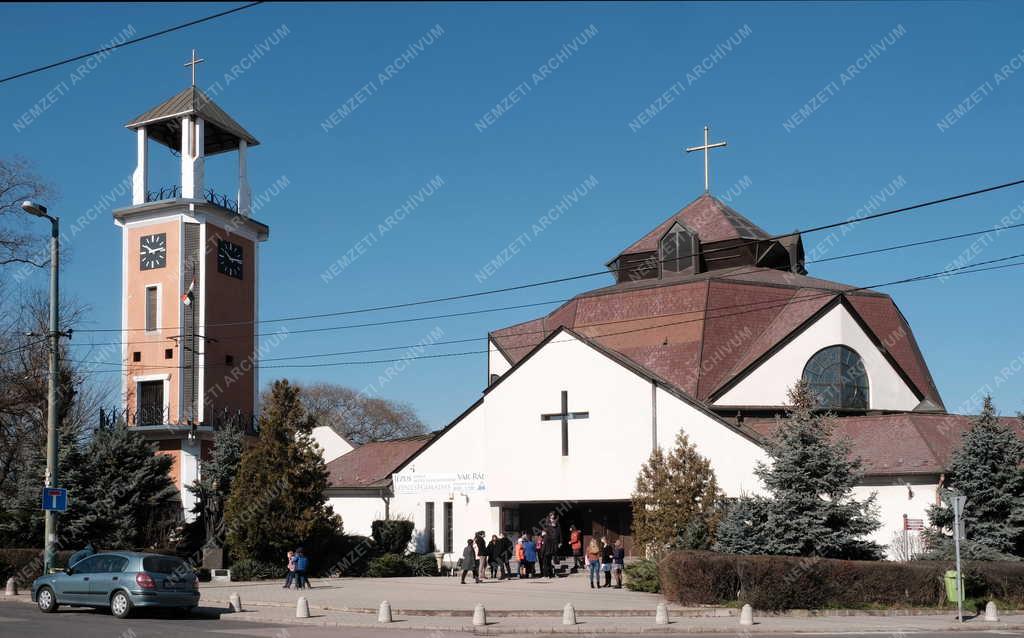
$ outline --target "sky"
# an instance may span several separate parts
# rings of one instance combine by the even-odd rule
[[[703,191],[703,159],[682,149],[702,142],[704,125],[729,146],[712,152],[710,190],[772,234],[808,228],[1018,179],[1024,102],[1024,14],[1011,2],[813,3],[267,4],[111,52],[78,71],[76,63],[0,84],[0,157],[23,156],[60,192],[48,205],[68,225],[82,218],[65,247],[62,292],[90,305],[82,330],[120,326],[120,235],[110,211],[129,203],[136,140],[123,124],[189,85],[186,63],[194,47],[202,58],[197,84],[262,143],[248,154],[251,186],[271,238],[260,247],[260,316],[267,319],[361,308],[475,292],[594,271]],[[949,411],[973,412],[988,392],[1003,415],[1024,410],[1021,268],[1010,268],[885,288],[908,319]],[[1017,254],[1024,230],[1000,227],[1024,222],[1023,186],[803,238],[809,255],[821,258],[959,233],[991,230],[983,235],[877,255],[807,264],[811,275],[855,285],[871,285]],[[446,314],[560,300],[612,282],[604,276],[467,300],[351,316],[267,324],[260,332],[290,331],[267,344],[266,358],[470,339],[553,310],[554,304],[390,325],[309,333],[294,330]],[[442,427],[477,399],[486,382],[485,341],[277,363],[361,362],[351,365],[261,369],[262,383],[278,378],[339,383],[412,405],[431,428]],[[32,4],[0,5],[4,34],[1,77],[224,10],[223,4]],[[79,332],[73,339],[75,356],[97,360],[95,379],[115,383],[119,351],[88,344],[110,342],[109,334]],[[207,164],[207,185],[232,196],[237,187],[233,157],[217,156]],[[163,147],[152,145],[151,188],[178,183],[175,161]],[[28,270],[14,275],[22,288],[45,288],[47,273]],[[427,360],[416,355],[471,353]]]

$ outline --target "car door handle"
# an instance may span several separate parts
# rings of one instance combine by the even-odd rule
[[[113,577],[112,578],[113,581],[117,581],[119,577],[115,576]]]
[[[85,576],[87,577],[83,577],[83,581],[89,581],[89,577]]]

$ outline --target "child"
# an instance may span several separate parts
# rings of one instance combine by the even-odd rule
[[[523,545],[524,541],[524,537],[520,537],[517,541],[515,548],[515,557],[517,562],[518,574],[520,578],[524,578],[526,569],[525,564],[525,553]]]
[[[535,563],[537,559],[537,550],[534,542],[529,535],[524,535],[522,541],[524,556],[526,574],[526,578],[532,578],[534,574]]]
[[[287,551],[287,570],[286,581],[282,588],[290,588],[295,576],[295,553],[292,551]]]

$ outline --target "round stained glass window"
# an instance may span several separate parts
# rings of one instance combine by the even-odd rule
[[[815,397],[817,406],[823,408],[867,409],[869,405],[869,383],[863,360],[857,352],[847,346],[837,345],[820,350],[809,359],[803,371],[803,379],[808,382]]]

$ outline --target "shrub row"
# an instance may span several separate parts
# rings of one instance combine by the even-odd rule
[[[0,549],[0,585],[4,585],[9,577],[14,576],[19,588],[26,589],[34,579],[42,575],[43,567],[43,551],[39,549]],[[55,567],[65,567],[68,559],[75,551],[58,551],[55,557]]]
[[[658,570],[661,590],[669,600],[684,604],[705,604],[748,603],[757,609],[769,611],[797,608],[852,608],[870,606],[899,607],[938,606],[947,605],[943,573],[953,565],[938,561],[893,562],[887,561],[851,561],[805,557],[732,555],[707,552],[673,552],[662,559]],[[994,599],[1016,607],[1024,607],[1024,563],[1000,562],[971,562],[964,565],[966,597],[979,600]]]

